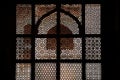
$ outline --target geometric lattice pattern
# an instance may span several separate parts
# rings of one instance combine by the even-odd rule
[[[86,4],[85,7],[85,33],[88,34],[100,34],[100,24],[101,26],[100,21],[100,12],[101,14],[100,9],[100,4]]]
[[[99,63],[87,63],[86,66],[86,80],[101,80],[101,64]]]
[[[61,52],[61,59],[82,59],[82,45],[81,38],[73,38],[73,49],[62,49]],[[68,44],[65,44],[65,40],[63,44],[71,46],[72,45],[68,45],[72,43],[68,42],[66,43]],[[65,38],[68,39],[70,38]]]
[[[35,59],[55,59],[55,63],[51,63],[45,62],[46,63],[41,62],[39,63],[35,62],[35,63],[36,64],[31,66],[32,61],[31,63],[16,63],[16,80],[31,80],[31,69],[35,70],[35,74],[33,75],[35,79],[36,80],[56,80],[56,76],[59,76],[59,75],[56,75],[56,69],[58,69],[58,71],[60,66],[60,69],[60,80],[82,80],[82,70],[84,67],[81,63],[77,62],[79,63],[69,62],[71,63],[58,62],[59,59],[56,59],[57,53],[57,42],[56,38],[50,38],[46,37],[44,38],[35,38]],[[51,14],[44,18],[42,16],[47,13],[56,8],[56,5],[52,4],[48,5],[48,4],[41,5],[37,4],[36,6],[35,4],[35,25],[40,18],[41,18],[40,24],[38,27],[38,35],[41,34],[57,34],[57,30],[56,26],[60,28],[60,32],[58,35],[64,34],[68,34],[70,35],[75,34],[79,34],[80,31],[81,33],[81,28],[79,32],[79,30],[78,23],[71,17],[67,14],[60,12],[60,22],[61,23],[57,22],[59,18],[58,19],[57,11]],[[82,59],[82,38],[79,38],[75,36],[73,37],[67,38],[59,37],[60,41],[60,60],[63,61],[66,59],[77,59]],[[31,4],[17,4],[16,9],[16,34],[31,34],[32,23],[32,9],[33,9]],[[99,34],[101,33],[100,28],[101,30],[101,22],[100,20],[101,10],[100,4],[85,4],[85,34]],[[101,38],[99,37],[85,37],[85,59],[90,60],[101,60]],[[32,48],[31,42],[31,38],[33,37],[17,37],[16,40],[16,59],[22,61],[26,59],[28,60],[26,61],[30,61],[34,59],[34,55],[32,59],[31,56],[31,46]],[[101,63],[89,63],[85,62],[85,74],[86,80],[101,80]],[[82,4],[62,4],[60,8],[66,11],[66,12],[71,14],[75,16],[81,23],[82,21]],[[55,67],[57,62],[61,64],[60,65],[59,67]],[[59,24],[59,26],[56,25]],[[36,37],[35,34],[34,37]],[[81,34],[80,37],[82,37]]]
[[[23,64],[25,63],[17,63],[16,66],[16,80],[31,80],[31,75],[30,77],[31,71],[31,65],[28,63]]]
[[[82,15],[82,11],[81,13],[82,8],[81,4],[70,4],[72,5],[68,4],[62,4],[61,7],[63,9],[68,12],[69,12],[73,15],[78,18]]]
[[[60,80],[82,80],[82,67],[80,63],[61,63],[60,66]]]
[[[17,4],[16,9],[16,34],[30,34],[31,32],[31,13],[32,13],[31,9],[31,5],[27,4]]]
[[[56,64],[54,63],[36,63],[35,66],[35,80],[56,80]]]
[[[29,38],[16,38],[16,59],[30,59],[31,57],[31,39]]]
[[[54,9],[55,9],[55,5],[53,4],[45,4],[43,5],[35,5],[35,16],[36,14],[35,18],[36,20],[35,21],[37,22],[39,18],[43,16],[45,14]]]
[[[96,60],[96,59],[100,60],[101,58],[101,39],[99,38],[94,38],[96,37],[92,38],[86,38],[86,46],[85,44],[86,48],[86,59],[88,59],[92,60],[92,59]]]
[[[47,45],[46,40],[48,38],[36,38],[35,41],[35,59],[55,59],[56,57],[56,50],[52,49],[47,49],[46,46]],[[53,46],[52,45],[52,44],[48,44],[49,45]],[[54,39],[56,38],[52,38],[50,39]],[[55,42],[53,44],[57,44]],[[54,47],[56,47],[55,45]]]
[[[49,30],[53,27],[55,27],[57,23],[56,22],[56,18],[57,20],[56,15],[57,15],[56,12],[53,13],[43,19],[41,23],[38,28],[38,34],[47,34]]]
[[[61,18],[60,16],[60,18],[61,24],[65,26],[71,31],[72,31],[72,34],[79,34],[79,30],[78,25],[74,19],[73,20],[70,16],[63,14],[65,13],[60,13]],[[68,32],[68,34],[69,34],[69,33]]]
[[[62,4],[61,7],[62,9],[68,12],[70,12],[70,14],[74,15],[81,23],[82,21],[82,8],[81,4]],[[61,13],[61,24],[65,25],[66,26],[71,30],[73,34],[78,34],[79,33],[78,24],[76,24],[76,22],[70,17],[66,15]]]

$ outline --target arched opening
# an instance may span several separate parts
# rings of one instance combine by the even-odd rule
[[[60,46],[61,50],[67,49],[72,50],[74,46],[73,42],[73,38],[61,38],[60,41]],[[54,38],[47,38],[47,40],[46,45],[47,43],[46,48],[49,49],[55,50],[56,48],[56,39]],[[60,27],[60,34],[72,34],[72,31],[68,28],[65,26],[61,24]],[[56,26],[52,28],[48,31],[47,35],[48,34],[56,34]]]
[[[70,22],[71,25],[73,25],[73,23],[76,23],[74,24],[74,28],[75,28],[75,24],[77,25],[76,28],[78,28],[78,29],[72,29],[72,27],[68,26],[67,27],[70,27],[69,29],[72,31],[72,34],[81,34],[79,30],[80,30],[80,28],[82,27],[81,22],[78,20],[79,19],[70,13],[66,11],[64,9],[60,9],[60,14],[62,16],[61,13],[63,14],[64,13],[68,17],[73,20],[72,21],[73,23]],[[36,31],[35,34],[47,34],[45,30],[49,30],[45,28],[50,28],[51,26],[48,27],[44,27],[44,31],[42,31],[42,29],[39,29],[39,26],[42,26],[43,27],[45,25],[46,26],[45,24],[47,23],[43,23],[43,21],[46,17],[50,16],[50,15],[55,13],[56,14],[56,9],[52,10],[42,16],[41,18],[38,19],[38,21],[36,23],[35,31]],[[53,19],[53,17],[49,18],[47,20],[49,20],[49,21],[45,21],[45,22],[49,22],[49,21],[52,20],[53,22],[56,22],[52,20]],[[55,14],[54,16],[55,18],[54,19],[56,20]],[[49,25],[53,25],[53,24],[49,24]],[[76,30],[76,31],[73,31],[73,30]],[[42,25],[42,23],[44,24]],[[60,23],[63,24],[63,23]],[[49,20],[49,19],[51,19]],[[69,20],[69,19],[68,19]],[[57,22],[57,21],[56,21]],[[62,21],[61,21],[62,22]],[[71,29],[70,29],[71,28]],[[52,33],[51,33],[52,34]]]

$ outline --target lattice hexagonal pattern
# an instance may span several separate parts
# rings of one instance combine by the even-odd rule
[[[61,18],[60,16],[60,18],[61,24],[65,26],[72,31],[72,34],[79,34],[79,30],[78,25],[75,20],[73,20],[70,16],[63,14],[65,13],[60,13]]]
[[[35,66],[35,80],[56,80],[56,64],[54,63],[36,63]]]
[[[101,58],[101,41],[100,40],[102,39],[98,38],[86,38],[86,46],[85,44],[86,48],[86,59],[91,59],[89,60],[96,59],[100,60]]]
[[[81,21],[82,17],[81,19],[82,14],[82,6],[79,4],[74,4],[68,5],[70,4],[65,4],[63,5],[62,3],[61,8],[63,9],[68,12],[69,12],[77,18],[79,18],[80,20],[81,22],[82,20]]]
[[[61,63],[60,66],[60,80],[82,80],[82,68],[81,64],[77,63]]]
[[[54,49],[47,49],[47,42],[47,38],[36,38],[35,41],[35,59],[55,59],[56,57],[56,50]],[[57,44],[54,42],[53,44]],[[48,45],[52,45],[52,44],[48,44]],[[53,39],[55,38],[50,38]],[[53,46],[51,46],[51,47],[52,47]],[[54,45],[54,47],[55,47],[55,46]]]
[[[30,59],[31,57],[31,39],[29,38],[16,38],[16,59]]]
[[[31,16],[32,10],[31,9],[31,5],[27,4],[17,4],[16,9],[16,34],[30,34],[31,32]]]
[[[49,30],[53,27],[55,27],[57,23],[55,22],[57,22],[56,19],[56,13],[57,12],[53,13],[50,15],[44,18],[40,24],[38,28],[38,34],[47,34]]]
[[[53,4],[46,4],[44,5],[35,5],[35,18],[36,20],[35,21],[37,22],[39,18],[40,18],[47,13],[52,10],[55,9],[55,5]]]
[[[100,12],[101,14],[100,8],[100,4],[86,4],[85,7],[85,33],[88,34],[100,34],[100,25],[101,27],[100,20]]]
[[[68,47],[73,46],[73,48],[74,49],[61,49],[61,59],[82,59],[82,43],[81,38],[73,38],[73,39],[73,45],[71,45],[72,43],[68,42],[67,43],[66,45],[64,40],[63,44],[65,44],[65,46],[68,45],[70,46]],[[70,38],[65,38],[68,39]]]
[[[28,63],[17,63],[16,66],[16,80],[31,80],[31,75],[30,77],[31,71],[31,65]]]
[[[87,63],[86,66],[86,80],[101,80],[101,64],[99,63]]]

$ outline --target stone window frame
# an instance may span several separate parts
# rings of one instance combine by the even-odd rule
[[[89,5],[89,1],[84,1],[75,0],[75,3],[74,1],[72,2],[67,2],[73,4],[78,4],[77,2],[79,1],[79,4],[83,4],[82,5],[82,16],[83,16],[82,19],[82,26],[79,24],[77,25],[81,26],[79,30],[79,35],[75,34],[76,35],[61,35],[59,34],[60,30],[58,27],[57,31],[58,31],[57,35],[52,34],[50,35],[37,35],[37,29],[36,25],[37,26],[41,23],[38,23],[41,21],[37,21],[39,22],[36,24],[34,23],[35,21],[35,14],[34,16],[35,12],[34,14],[35,10],[35,4],[37,3],[46,4],[44,3],[49,3],[51,4],[52,2],[56,4],[56,9],[58,13],[62,12],[74,18],[76,18],[69,13],[61,9],[60,11],[60,4],[63,3],[64,3],[64,0],[63,2],[58,1],[57,3],[51,0],[52,1],[45,2],[41,2],[42,0],[41,1],[37,1],[34,3],[32,1],[28,2],[32,5],[32,24],[31,33],[33,34],[16,34],[17,37],[30,37],[31,39],[32,44],[31,42],[32,47],[31,50],[32,50],[31,53],[31,60],[17,60],[16,58],[16,63],[31,63],[31,80],[35,80],[35,63],[45,63],[43,62],[55,63],[57,64],[56,69],[57,73],[56,71],[56,79],[59,80],[60,80],[60,63],[82,63],[82,80],[86,80],[86,78],[85,67],[86,63],[102,63],[102,59],[100,60],[86,60],[85,57],[85,37],[102,37],[101,34],[85,34],[85,5],[86,4],[88,3]],[[35,60],[35,38],[48,38],[48,37],[52,38],[56,38],[57,40],[57,44],[61,43],[60,42],[60,38],[63,37],[64,39],[64,37],[68,38],[70,37],[75,38],[73,37],[82,38],[82,61],[81,59],[79,60],[80,59],[68,60],[62,60],[60,59],[60,55],[57,55],[57,59],[55,60]],[[59,49],[57,49],[57,53],[60,54],[60,45],[56,47]],[[91,3],[99,3],[100,5],[100,1],[96,2],[98,1],[94,1]],[[60,25],[59,21],[59,17],[57,23],[59,25]],[[19,2],[19,4],[23,4],[24,2],[23,0],[23,3]],[[58,17],[61,15],[59,14],[56,16]],[[79,21],[75,19],[77,22],[78,24],[79,22]],[[65,2],[65,3],[66,3],[67,0]],[[38,19],[40,20],[42,19]]]

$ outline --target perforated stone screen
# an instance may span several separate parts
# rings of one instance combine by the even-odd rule
[[[22,38],[24,37],[21,38],[17,37],[16,40],[16,59],[30,59],[31,57],[31,39],[29,38]]]
[[[56,3],[52,3],[51,1],[55,1],[54,0],[50,0],[50,4],[43,4],[38,0],[39,1],[34,3],[34,2],[27,4],[22,4],[25,2],[16,5],[16,62],[16,74],[15,76],[16,80],[102,80],[102,65],[101,67],[102,52],[101,48],[102,48],[101,23],[101,4],[94,4],[91,0],[91,4],[87,4],[86,0],[82,0],[83,2],[84,3],[79,2],[81,3],[73,4],[72,2],[69,4],[60,4],[63,0],[60,2]]]
[[[90,37],[92,38],[86,38],[86,59],[91,59],[89,60],[95,59],[93,60],[97,59],[100,60],[101,58],[101,39],[99,38],[93,37],[95,38]]]
[[[35,80],[56,80],[56,64],[54,63],[36,63],[35,66]]]
[[[16,7],[16,34],[31,34],[31,27],[32,23],[31,25],[32,19],[32,12],[31,5],[29,4],[17,4]]]
[[[85,33],[88,34],[100,34],[101,33],[100,28],[101,30],[101,22],[100,19],[101,21],[100,15],[101,17],[101,9],[100,11],[101,7],[100,9],[100,4],[86,4],[85,7]]]
[[[101,80],[101,64],[99,63],[87,63],[86,66],[86,80]]]
[[[60,66],[60,73],[61,71],[60,75],[60,77],[61,75],[60,80],[82,80],[82,68],[81,64],[77,63],[61,63]]]
[[[31,65],[27,63],[17,63],[16,66],[16,80],[31,80],[31,74],[30,76],[31,72]]]

